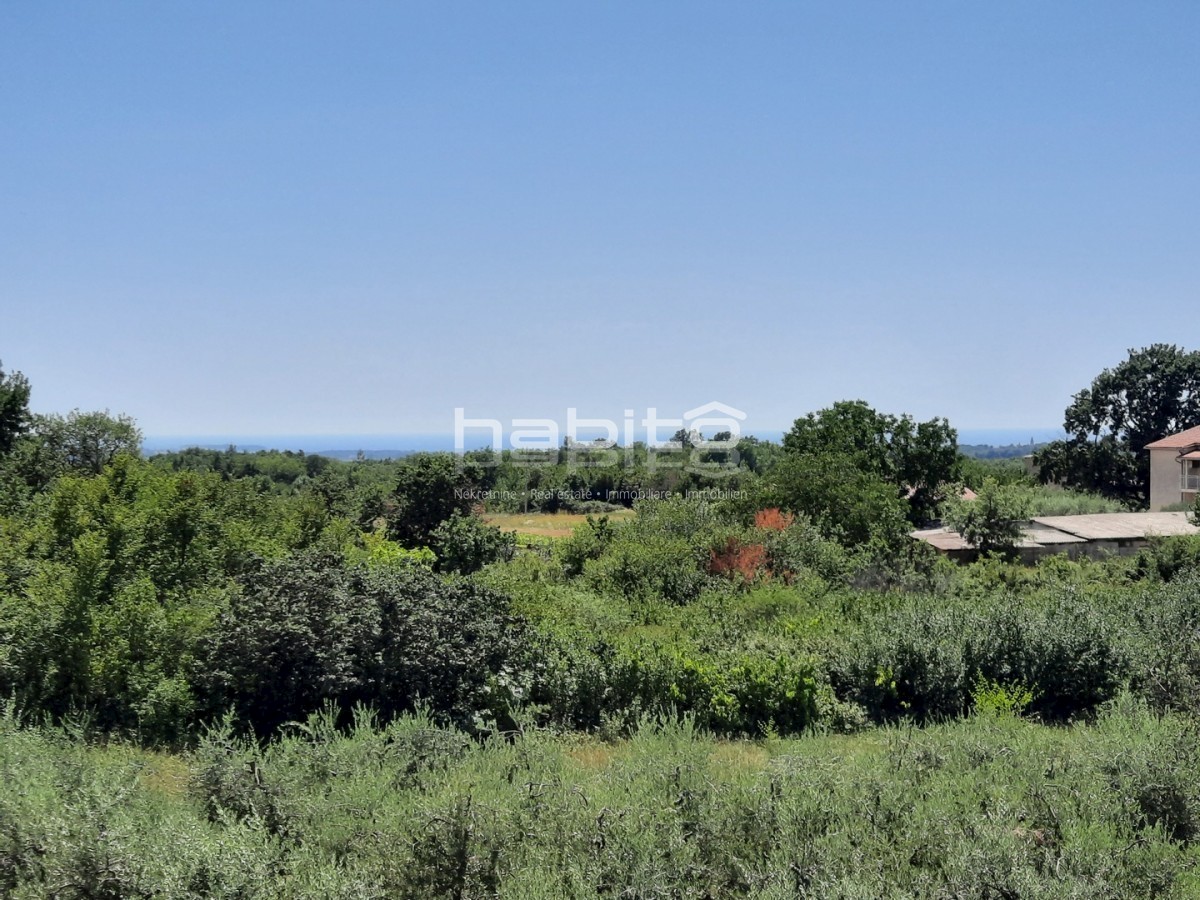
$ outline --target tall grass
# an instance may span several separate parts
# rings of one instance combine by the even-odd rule
[[[950,725],[881,728],[858,736],[734,742],[713,739],[686,720],[646,720],[628,740],[612,743],[536,730],[476,744],[417,715],[381,727],[364,711],[347,734],[321,714],[264,749],[217,728],[189,757],[165,757],[119,746],[89,747],[60,733],[19,728],[10,716],[0,724],[0,893],[7,897],[427,898],[763,897],[1190,897],[1199,889],[1194,841],[1200,829],[1200,753],[1190,719],[1155,713],[1124,696],[1106,708],[1094,725],[1052,729],[997,710]]]

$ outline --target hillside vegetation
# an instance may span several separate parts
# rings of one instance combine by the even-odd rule
[[[1002,464],[963,463],[945,421],[918,423],[848,402],[801,419],[781,446],[747,440],[735,461],[685,435],[674,467],[643,446],[588,467],[552,451],[532,460],[495,453],[346,463],[300,454],[191,451],[142,459],[135,424],[100,413],[22,419],[0,448],[0,895],[18,897],[1195,897],[1200,768],[1195,722],[1200,705],[1200,540],[1165,538],[1134,558],[1071,561],[1057,556],[1025,569],[994,553],[959,568],[907,536],[982,471],[981,491],[1104,502],[1031,485]],[[572,524],[555,534],[494,528],[483,516],[512,527],[535,515]],[[518,511],[507,493],[537,480],[539,503]]]

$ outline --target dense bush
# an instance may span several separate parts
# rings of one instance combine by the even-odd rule
[[[1194,571],[1200,568],[1200,536],[1187,535],[1150,538],[1148,546],[1139,552],[1136,558],[1135,571],[1140,578],[1155,577],[1163,581],[1170,581],[1180,574]]]
[[[599,592],[610,592],[631,601],[661,599],[671,603],[685,603],[697,598],[705,583],[705,574],[701,568],[701,551],[685,539],[663,535],[646,539],[627,532],[616,539],[601,557],[585,562],[584,574],[587,585]]]
[[[505,599],[471,582],[442,578],[418,568],[346,567],[339,557],[305,554],[266,564],[247,576],[202,643],[198,676],[210,711],[232,710],[239,721],[267,736],[285,722],[299,720],[328,702],[346,712],[356,703],[369,703],[388,717],[424,702],[440,716],[469,725],[477,715],[495,713],[491,684],[519,654],[523,639],[522,624],[508,616]]]
[[[709,654],[681,647],[636,641],[614,644],[602,641],[590,645],[562,640],[547,642],[538,655],[543,667],[534,687],[533,699],[544,707],[550,720],[573,728],[629,730],[643,714],[690,714],[698,724],[721,733],[759,735],[769,730],[785,734],[800,732],[815,721],[817,684],[813,664],[809,660],[758,652]]]
[[[1089,712],[1114,695],[1129,672],[1129,660],[1113,627],[1091,607],[1068,596],[1055,596],[1043,605],[1015,604],[1009,599],[994,597],[982,604],[947,603],[942,599],[916,599],[867,618],[830,661],[830,678],[840,697],[862,704],[879,721],[908,715],[920,721],[962,715],[970,707],[972,686],[981,678],[993,682],[1022,684],[1034,692],[1027,712],[1049,719],[1064,720]]]
[[[455,512],[432,531],[429,537],[429,545],[436,557],[436,567],[438,571],[465,574],[471,574],[494,562],[511,560],[517,543],[514,534],[488,525],[476,516]]]
[[[588,515],[584,524],[577,527],[569,537],[558,542],[554,551],[566,575],[573,578],[581,575],[588,560],[597,559],[604,553],[615,536],[616,528],[607,516],[596,517]]]

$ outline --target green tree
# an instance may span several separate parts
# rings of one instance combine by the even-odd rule
[[[19,370],[6,375],[0,360],[0,456],[9,453],[20,435],[28,429],[30,418],[28,403],[30,394],[30,386],[26,377]]]
[[[1186,351],[1174,345],[1158,344],[1139,350],[1128,350],[1128,358],[1113,368],[1103,370],[1088,388],[1076,393],[1063,418],[1068,439],[1051,443],[1035,454],[1042,482],[1060,482],[1074,488],[1097,492],[1132,505],[1145,505],[1149,495],[1149,455],[1142,449],[1150,442],[1200,424],[1200,351]]]
[[[113,416],[107,411],[82,412],[77,409],[64,416],[54,414],[34,416],[29,442],[28,457],[23,464],[36,487],[44,486],[52,479],[68,472],[97,475],[122,452],[138,457],[141,452],[142,434],[131,417],[124,415]]]
[[[383,514],[387,522],[387,537],[409,548],[428,544],[434,530],[456,513],[468,514],[474,502],[474,491],[479,481],[470,463],[449,454],[421,454],[412,457],[399,469],[395,488],[385,504]]]
[[[443,572],[455,572],[461,574],[471,574],[494,562],[511,560],[515,552],[516,543],[515,532],[506,532],[486,524],[477,516],[456,511],[434,529],[430,535],[430,547],[436,556],[436,570]]]
[[[931,519],[941,499],[942,487],[959,479],[959,463],[956,432],[944,418],[917,423],[910,415],[893,416],[879,413],[862,401],[840,401],[830,407],[796,420],[791,430],[784,436],[783,447],[788,454],[815,457],[827,453],[855,459],[856,464],[894,486],[897,495],[907,499],[909,520],[918,523]]]
[[[906,507],[895,486],[880,475],[862,453],[813,452],[809,453],[790,453],[767,475],[758,507],[779,507],[789,512],[802,514],[818,524],[823,533],[849,546],[865,545],[875,537],[891,544],[906,532]]]
[[[945,519],[970,545],[983,552],[1007,552],[1013,550],[1020,539],[1022,524],[1029,515],[1030,503],[1028,493],[1017,486],[999,484],[995,479],[987,478],[973,499],[953,498],[947,505]]]

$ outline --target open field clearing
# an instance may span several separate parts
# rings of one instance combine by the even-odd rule
[[[483,516],[485,522],[504,531],[512,531],[518,534],[557,538],[569,536],[576,527],[586,521],[588,515],[571,513],[488,513]],[[618,521],[630,519],[633,515],[633,510],[621,510],[610,513],[593,514],[594,519],[606,514],[610,520]]]

